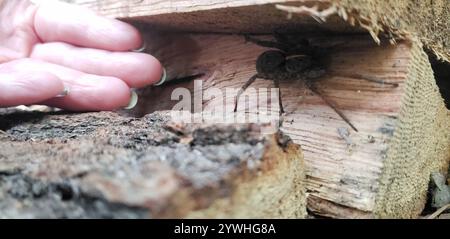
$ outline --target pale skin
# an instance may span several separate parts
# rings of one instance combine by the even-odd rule
[[[159,61],[151,55],[130,51],[141,48],[143,41],[137,29],[126,23],[113,19],[103,17],[87,9],[77,6],[46,1],[42,4],[33,4],[26,0],[0,0],[0,107],[8,107],[20,105],[42,104],[74,111],[95,111],[120,109],[126,107],[130,101],[132,88],[138,88],[154,84],[160,80],[162,73],[162,67]],[[70,93],[63,97],[60,95],[68,89]]]

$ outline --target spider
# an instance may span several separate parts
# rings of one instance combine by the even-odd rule
[[[250,78],[241,88],[236,95],[234,112],[237,112],[239,98],[244,91],[257,79],[273,80],[275,88],[279,88],[279,101],[280,115],[285,113],[282,101],[282,95],[279,81],[291,79],[302,80],[310,91],[321,97],[324,102],[329,106],[354,130],[358,133],[358,130],[350,121],[334,104],[321,94],[317,86],[317,83],[319,79],[329,73],[321,60],[327,53],[331,49],[322,47],[314,46],[305,38],[298,38],[276,33],[274,35],[275,41],[261,40],[250,36],[246,36],[246,41],[251,42],[264,47],[276,49],[263,52],[257,59],[256,64],[256,69],[257,73]],[[375,83],[388,85],[394,87],[398,87],[397,83],[384,82],[384,81],[375,77],[367,76],[360,74],[352,74],[342,75],[342,76],[360,79]]]

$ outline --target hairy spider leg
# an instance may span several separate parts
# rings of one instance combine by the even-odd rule
[[[353,77],[359,78],[367,81],[376,83],[384,85],[389,85],[395,88],[399,86],[399,84],[398,83],[386,82],[383,80],[375,77],[359,74],[352,74]]]
[[[300,38],[298,44],[292,50],[288,39],[281,35],[275,36],[275,37],[277,41],[273,41],[263,40],[253,37],[246,35],[245,37],[246,41],[251,42],[257,45],[268,48],[273,48],[278,49],[286,53],[305,54],[315,56],[319,55],[319,56],[323,55],[322,51],[325,51],[319,48],[310,46],[310,43],[304,38]]]
[[[279,89],[278,94],[278,99],[280,114],[281,115],[285,113],[282,101],[282,93],[280,85],[280,80],[278,78],[274,78],[276,79],[273,79],[275,87]]]
[[[300,45],[304,47],[309,47],[310,45],[310,43],[308,39],[304,37],[300,36],[300,34],[299,33],[295,34],[284,34],[277,30],[275,30],[273,34],[273,35],[277,42],[283,43],[286,45],[293,46]],[[290,38],[287,36],[295,36],[294,38]]]
[[[237,94],[235,99],[235,103],[234,112],[237,112],[238,102],[240,97],[249,86],[258,78],[258,74],[256,74],[249,78],[249,79],[240,89]]]
[[[371,76],[355,73],[350,73],[332,72],[328,72],[336,76],[347,77],[356,79],[360,79],[379,84],[384,85],[388,85],[393,87],[394,88],[398,87],[400,85],[397,83],[387,82],[381,79]]]
[[[325,97],[323,95],[320,91],[315,85],[315,83],[314,83],[310,82],[312,83],[307,83],[306,85],[311,91],[317,95],[329,106],[348,124],[354,131],[358,132],[358,130],[342,112],[330,101]]]
[[[383,85],[389,85],[395,88],[399,86],[399,84],[398,83],[386,82],[383,80],[375,77],[364,75],[358,74],[351,75],[355,78],[355,77],[358,78],[371,82],[377,83]]]
[[[285,51],[286,50],[286,46],[284,44],[274,41],[263,40],[253,37],[246,35],[245,37],[246,41],[250,42],[263,47],[280,49],[281,50]]]

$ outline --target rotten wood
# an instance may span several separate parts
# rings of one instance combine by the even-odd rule
[[[0,136],[0,218],[184,218],[189,217],[202,218],[206,217],[227,218],[302,218],[306,216],[306,201],[302,156],[300,148],[292,143],[289,138],[277,133],[269,135],[260,134],[260,125],[253,124],[241,125],[188,125],[171,121],[168,112],[153,113],[139,119],[122,116],[115,113],[93,113],[83,114],[43,113],[23,113],[0,114],[0,128],[7,132],[7,136]]]

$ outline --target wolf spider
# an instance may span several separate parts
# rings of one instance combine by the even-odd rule
[[[313,46],[308,39],[302,38],[291,37],[276,33],[274,36],[276,41],[268,41],[246,36],[246,40],[264,47],[278,49],[276,50],[269,50],[264,52],[257,58],[256,65],[256,69],[257,73],[250,78],[240,89],[235,99],[235,105],[234,112],[238,111],[237,110],[239,98],[244,91],[257,79],[273,80],[275,87],[279,89],[279,101],[280,115],[285,114],[282,101],[282,95],[279,81],[293,79],[303,81],[309,90],[321,97],[324,102],[329,106],[354,130],[358,133],[357,129],[349,120],[335,105],[322,95],[317,87],[317,83],[319,79],[329,73],[321,60],[329,52],[330,48]],[[367,81],[391,86],[392,87],[398,87],[397,83],[386,82],[375,77],[367,76],[355,73],[356,74],[338,74],[341,76],[359,79],[363,79]]]

